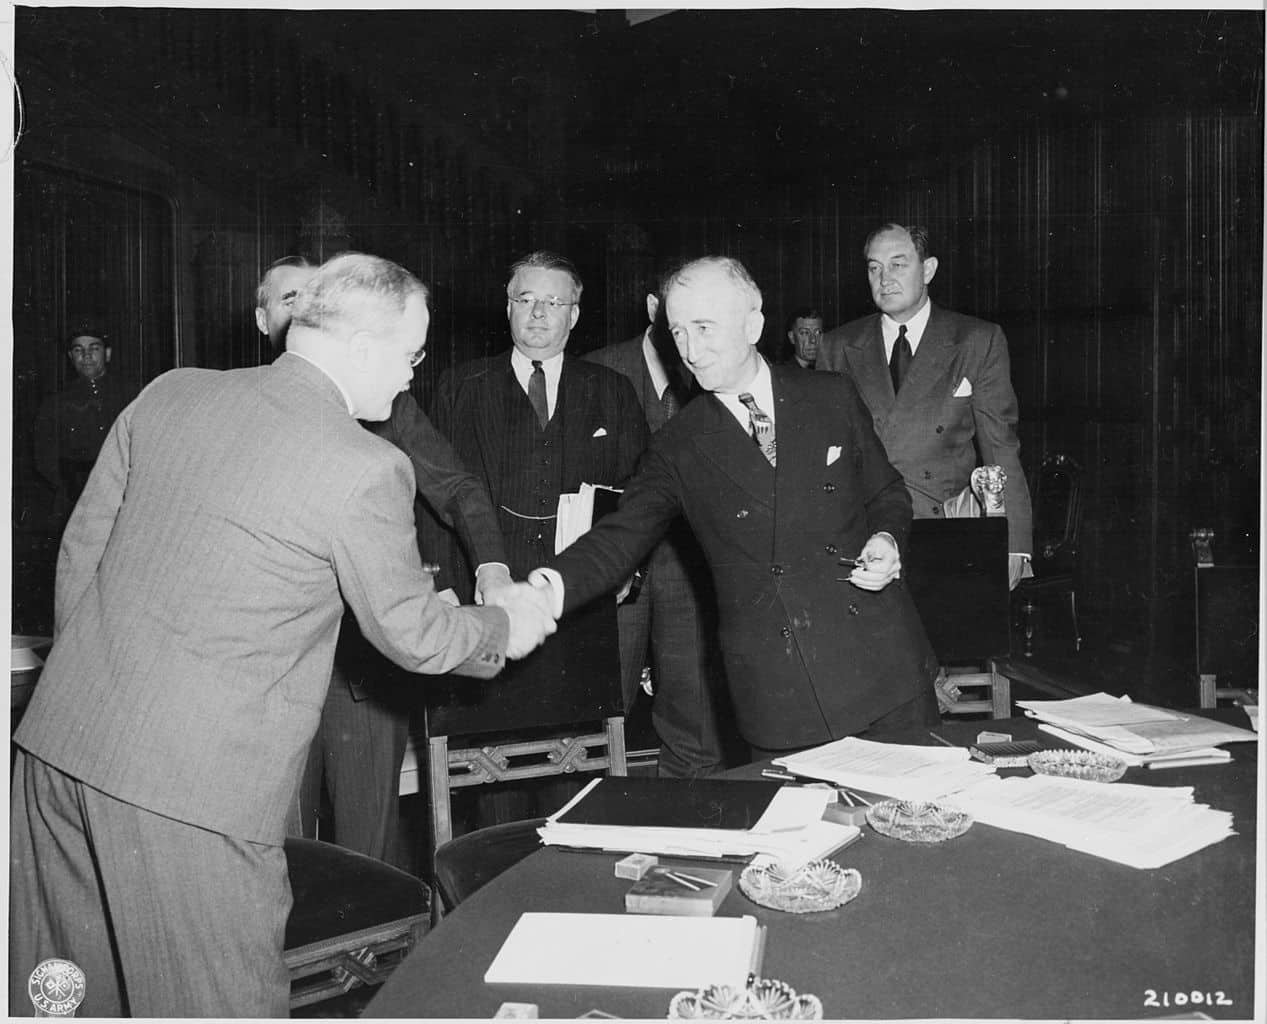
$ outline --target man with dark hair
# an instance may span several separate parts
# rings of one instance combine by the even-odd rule
[[[823,333],[824,318],[820,311],[812,307],[804,307],[797,310],[789,317],[786,338],[791,347],[791,361],[803,369],[814,369],[819,346]]]
[[[10,822],[10,1013],[24,1012],[30,973],[49,956],[73,960],[87,977],[85,1016],[189,1017],[287,1016],[290,979],[281,954],[291,897],[283,848],[284,820],[324,699],[345,599],[373,646],[411,672],[492,677],[509,657],[523,657],[555,628],[538,592],[521,583],[499,593],[503,608],[453,607],[438,599],[418,556],[412,519],[413,475],[407,458],[354,422],[385,419],[421,358],[429,319],[424,285],[401,267],[377,257],[349,253],[324,264],[296,297],[286,353],[270,366],[227,371],[176,369],[158,378],[118,418],[65,532],[58,562],[54,645],[16,734]]]
[[[574,263],[559,254],[538,250],[512,265],[505,306],[512,342],[509,352],[470,361],[446,370],[439,381],[433,413],[436,427],[447,436],[464,464],[480,474],[497,509],[511,573],[519,578],[554,553],[559,496],[576,491],[582,483],[621,487],[645,446],[646,425],[631,384],[616,371],[567,355],[565,348],[579,319],[582,282]],[[541,649],[508,671],[518,693],[533,694],[543,707],[579,675],[619,680],[619,662],[615,601],[609,598],[581,609],[560,624],[560,642]],[[463,597],[469,576],[459,563],[450,577]],[[489,696],[502,700],[503,688]]]
[[[413,686],[364,640],[351,613],[346,613],[335,657],[333,676],[297,796],[287,823],[288,834],[334,839],[339,845],[410,870],[415,868],[414,856],[400,841],[399,775],[408,737],[410,709],[417,702]],[[396,395],[388,420],[363,422],[364,427],[400,448],[413,464],[418,496],[432,514],[457,533],[475,569],[474,601],[482,604],[510,581],[504,546],[487,488],[464,468],[450,445],[433,427],[409,391]],[[296,294],[318,269],[302,256],[289,256],[272,263],[257,289],[256,322],[277,348],[283,348]],[[330,800],[331,819],[318,828],[323,781]],[[420,539],[420,553],[426,562],[431,560]]]
[[[715,773],[726,767],[726,753],[716,704],[726,700],[720,661],[716,647],[716,604],[703,553],[685,522],[679,519],[644,564],[639,588],[620,603],[618,611],[625,713],[632,707],[649,653],[652,723],[660,742],[658,774],[664,777],[691,777]],[[585,358],[622,373],[631,383],[645,414],[648,431],[653,435],[675,416],[691,396],[689,376],[664,329],[658,286],[646,293],[647,327],[636,337],[594,351]]]
[[[528,578],[552,591],[556,613],[566,612],[615,587],[643,559],[678,515],[685,517],[706,555],[714,577],[720,624],[719,640],[738,725],[757,759],[856,734],[872,736],[938,721],[932,683],[937,663],[909,595],[900,580],[900,551],[910,524],[910,499],[899,475],[888,462],[860,399],[837,379],[765,363],[756,350],[764,324],[761,293],[741,263],[727,257],[707,257],[689,263],[666,280],[663,293],[670,330],[688,368],[708,395],[694,401],[657,433],[615,511]]]
[[[138,388],[118,375],[106,373],[113,353],[106,331],[92,324],[80,324],[71,331],[66,341],[66,352],[76,374],[75,379],[63,390],[45,399],[38,412],[33,431],[36,470],[55,489],[54,514],[60,522],[68,516],[83,489],[107,434],[116,417],[137,394]]]
[[[947,507],[969,486],[971,471],[978,465],[1000,465],[1006,475],[1005,500],[1009,537],[1009,575],[1012,588],[1031,571],[1032,523],[1030,494],[1020,460],[1017,432],[1018,406],[1011,380],[1007,342],[1001,326],[935,306],[927,292],[939,265],[924,228],[887,223],[870,233],[864,247],[868,279],[878,312],[829,331],[819,347],[817,369],[838,372],[849,378],[868,407],[891,462],[901,472],[910,491],[915,518],[938,518],[947,514]]]
[[[283,351],[286,329],[289,324],[294,300],[299,290],[315,272],[316,266],[303,256],[294,255],[284,257],[271,264],[262,277],[256,290],[255,320],[260,332],[269,338],[275,355]]]

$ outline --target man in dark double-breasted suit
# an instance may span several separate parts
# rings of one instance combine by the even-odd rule
[[[486,485],[497,513],[511,575],[519,579],[554,553],[559,495],[577,491],[581,483],[621,487],[645,446],[646,424],[630,383],[616,371],[568,356],[564,350],[579,316],[582,283],[574,264],[558,254],[540,251],[522,258],[511,269],[506,308],[513,345],[509,352],[460,364],[442,374],[431,414],[437,429],[449,439],[463,465]],[[499,723],[509,716],[522,725],[525,703],[537,702],[537,711],[553,702],[564,703],[569,682],[580,673],[618,685],[619,663],[615,600],[609,597],[560,622],[560,643],[539,650],[512,667],[506,677],[517,690],[513,695],[503,687],[488,688],[480,705],[485,722]],[[467,601],[473,573],[450,544],[444,581]]]
[[[968,487],[972,470],[979,465],[1000,465],[1006,474],[1005,502],[1009,537],[1009,574],[1012,587],[1029,572],[1028,563],[1032,549],[1031,497],[1020,461],[1017,432],[1018,404],[1011,380],[1007,341],[999,325],[934,306],[926,292],[939,265],[922,228],[888,224],[872,233],[865,245],[868,278],[878,312],[833,329],[820,342],[816,369],[838,372],[851,380],[866,404],[888,457],[907,482],[916,519],[945,516],[945,504]]]
[[[689,264],[668,278],[664,291],[669,327],[688,367],[708,394],[697,398],[659,432],[625,491],[619,509],[529,579],[554,591],[556,612],[574,608],[613,588],[641,560],[680,513],[690,524],[712,569],[719,608],[719,637],[739,729],[757,756],[809,746],[850,735],[937,721],[932,685],[936,662],[900,574],[900,550],[911,520],[910,499],[899,475],[888,462],[860,399],[840,378],[767,365],[755,349],[763,324],[760,293],[741,263],[713,256]],[[841,566],[841,558],[860,560],[861,566]]]

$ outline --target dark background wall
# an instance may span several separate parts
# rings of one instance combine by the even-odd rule
[[[1093,12],[691,11],[645,19],[646,12],[259,12],[16,8],[15,64],[26,116],[15,164],[14,330],[15,623],[27,632],[45,629],[48,605],[39,588],[51,556],[45,495],[31,476],[28,427],[41,396],[62,386],[69,368],[59,342],[71,319],[92,312],[113,324],[116,369],[142,381],[175,364],[233,367],[267,360],[250,316],[258,274],[279,255],[353,247],[395,258],[417,272],[435,292],[430,354],[414,386],[425,407],[438,372],[454,361],[505,348],[504,267],[518,254],[541,245],[567,251],[583,269],[586,299],[572,348],[580,352],[637,332],[647,280],[674,260],[716,251],[743,258],[766,294],[766,350],[781,343],[785,315],[804,302],[822,307],[829,327],[870,310],[859,250],[869,228],[888,219],[928,225],[941,261],[933,299],[1004,324],[1021,408],[1023,460],[1032,474],[1045,453],[1066,452],[1088,470],[1080,593],[1089,643],[1191,647],[1190,529],[1213,527],[1220,557],[1258,560],[1262,324],[1263,16],[1260,12]]]

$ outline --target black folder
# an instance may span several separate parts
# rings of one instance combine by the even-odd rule
[[[570,809],[556,819],[560,824],[585,825],[746,830],[754,826],[781,787],[782,783],[751,780],[686,780],[639,777],[603,777]]]

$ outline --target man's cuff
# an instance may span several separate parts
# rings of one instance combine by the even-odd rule
[[[889,541],[900,556],[900,547],[893,535],[886,531],[877,531],[873,536],[886,538]]]
[[[1027,553],[1009,552],[1009,557],[1018,557],[1023,559],[1028,562],[1031,561],[1031,554]]]
[[[563,611],[565,587],[561,574],[550,568],[542,567],[532,570],[528,576],[528,582],[533,585],[548,584],[551,593],[552,611],[556,620],[562,615]]]
[[[501,562],[484,562],[477,566],[475,573],[476,580],[485,568],[494,567],[498,567],[504,570],[509,578],[510,573],[509,566]]]

